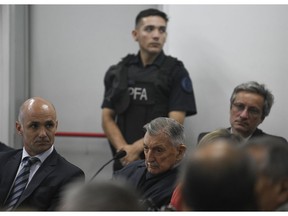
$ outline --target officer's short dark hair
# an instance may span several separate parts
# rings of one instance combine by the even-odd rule
[[[142,18],[150,16],[157,16],[162,17],[167,23],[168,21],[168,19],[167,14],[157,9],[151,8],[144,10],[139,13],[136,18],[135,22],[135,26],[137,26]]]

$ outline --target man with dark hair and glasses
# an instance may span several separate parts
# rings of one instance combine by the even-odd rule
[[[235,87],[230,99],[230,123],[231,127],[229,129],[231,133],[239,135],[244,138],[245,141],[249,140],[249,139],[261,136],[271,136],[287,142],[283,137],[279,137],[267,134],[262,131],[258,127],[264,120],[269,114],[274,101],[274,97],[270,90],[266,88],[264,84],[260,84],[254,81],[248,81],[250,82],[243,83]],[[199,141],[206,133],[201,133],[198,138]]]

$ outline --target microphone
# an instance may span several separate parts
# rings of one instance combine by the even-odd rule
[[[120,150],[120,151],[116,153],[112,160],[119,159],[120,159],[126,156],[127,155],[126,151],[122,150]]]
[[[123,158],[124,157],[127,155],[126,151],[122,150],[121,150],[115,154],[114,157],[104,164],[93,176],[90,180],[90,182],[101,172],[103,168],[107,166],[108,164],[114,160]]]

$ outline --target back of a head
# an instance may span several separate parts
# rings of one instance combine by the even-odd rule
[[[287,141],[279,137],[267,136],[262,137],[253,139],[248,141],[243,147],[255,162],[257,170],[258,177],[256,191],[257,195],[257,199],[259,210],[269,211],[274,210],[280,210],[288,201],[288,145]]]
[[[143,210],[138,201],[139,197],[136,191],[135,191],[127,185],[123,183],[117,182],[108,181],[106,182],[95,182],[83,184],[73,184],[68,187],[63,195],[62,203],[59,210],[64,211],[141,211]]]
[[[282,178],[288,178],[288,145],[287,141],[278,137],[263,136],[263,137],[254,138],[248,141],[247,144],[242,147],[247,150],[251,154],[258,164],[258,168],[261,173],[269,177],[274,180],[278,180]],[[260,156],[260,151],[263,153]]]
[[[255,179],[254,168],[248,156],[244,152],[233,146],[227,143],[218,141],[215,143],[207,144],[196,150],[190,157],[184,172],[183,181],[183,199],[186,210],[199,211],[235,211],[256,210],[256,204],[254,192]]]
[[[243,138],[240,136],[235,134],[229,133],[231,132],[224,128],[220,128],[222,129],[218,129],[206,134],[206,135],[202,137],[198,144],[198,147],[201,147],[206,144],[209,144],[218,140],[221,141],[223,141],[232,145],[236,145],[235,146],[239,145],[243,142]]]

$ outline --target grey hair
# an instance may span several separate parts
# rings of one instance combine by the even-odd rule
[[[236,97],[236,94],[242,91],[259,94],[259,95],[263,96],[264,100],[264,104],[262,112],[262,119],[269,115],[271,108],[274,102],[274,97],[270,90],[266,88],[264,84],[260,84],[255,81],[248,81],[250,82],[243,83],[235,87],[230,99],[230,109]]]
[[[173,145],[176,146],[182,144],[184,144],[185,139],[184,130],[184,126],[175,120],[170,118],[164,117],[158,117],[149,123],[145,125],[144,124],[144,128],[149,135],[154,136],[164,133],[170,140]]]

